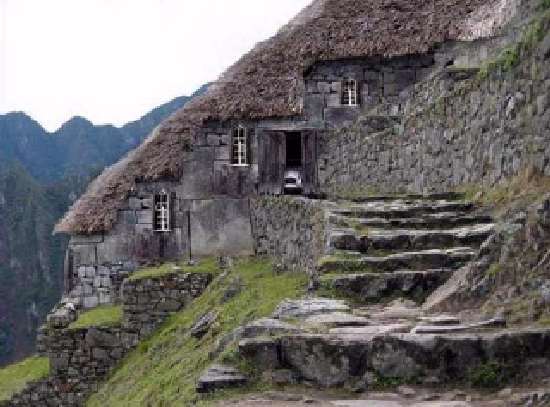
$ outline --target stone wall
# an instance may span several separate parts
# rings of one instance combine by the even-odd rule
[[[188,304],[201,295],[212,279],[212,275],[204,273],[186,274],[175,273],[163,277],[125,281],[123,285],[123,304],[124,310],[122,326],[123,330],[123,340],[125,347],[136,346],[140,339],[145,337],[154,331],[171,314],[185,308]]]
[[[160,183],[148,186],[142,185],[139,193],[129,199],[127,208],[119,212],[119,221],[114,230],[108,234],[91,236],[74,236],[70,241],[66,263],[65,284],[67,295],[77,307],[90,308],[120,301],[120,290],[122,281],[141,265],[155,262],[209,255],[249,255],[253,253],[253,244],[250,226],[248,199],[231,198],[221,199],[180,199],[184,185],[175,186],[167,184]],[[159,190],[163,188],[173,193],[172,206],[173,225],[171,233],[158,233],[153,231],[152,216],[152,198],[154,188]]]
[[[397,124],[393,118],[364,115],[352,125],[329,133],[325,139],[326,147],[320,179],[326,193],[337,194],[343,190],[375,190],[379,192],[444,192],[463,184],[478,183],[492,185],[528,166],[533,166],[546,174],[550,174],[550,62],[548,49],[549,35],[532,51],[519,56],[521,63],[511,70],[497,69],[482,80],[477,69],[452,66],[415,85],[404,108],[402,118]],[[372,123],[382,121],[383,125],[376,127]]]
[[[325,213],[321,201],[312,200],[304,198],[290,197],[262,197],[251,200],[251,214],[253,235],[256,245],[255,250],[258,255],[267,255],[275,257],[285,269],[313,274],[316,270],[317,260],[321,257],[324,250],[325,234]]]
[[[1,406],[82,406],[89,395],[98,390],[98,386],[108,373],[118,365],[122,358],[142,340],[148,336],[172,314],[184,308],[194,299],[201,295],[212,280],[212,275],[205,273],[173,273],[166,276],[127,281],[123,285],[123,320],[121,326],[72,329],[67,326],[73,318],[62,320],[58,318],[51,319],[51,326],[43,327],[39,341],[39,347],[50,360],[50,374],[47,379],[31,384],[20,393],[15,395],[10,402],[0,403]]]

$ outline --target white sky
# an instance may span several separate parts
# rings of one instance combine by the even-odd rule
[[[96,124],[111,123],[119,125],[138,118],[151,109],[175,97],[192,93],[202,84],[213,80],[257,42],[269,37],[311,1],[309,0],[0,0],[0,114],[12,111],[25,111],[51,132],[71,117],[77,115],[84,116]]]

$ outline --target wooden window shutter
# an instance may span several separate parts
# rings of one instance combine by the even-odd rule
[[[251,165],[253,162],[253,146],[255,134],[255,129],[253,128],[248,128],[246,134],[246,139],[247,159],[247,164]]]
[[[171,192],[170,195],[169,211],[170,225],[170,230],[173,231],[177,226],[176,218],[177,204],[177,196],[175,192]]]

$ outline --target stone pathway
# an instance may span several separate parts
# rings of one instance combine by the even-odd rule
[[[286,407],[316,406],[321,407],[510,407],[547,406],[550,401],[550,394],[548,390],[538,390],[515,388],[508,388],[492,395],[472,391],[452,390],[444,391],[425,388],[402,386],[395,392],[373,392],[367,395],[353,399],[339,400],[337,396],[318,391],[307,394],[292,392],[274,391],[253,395],[249,395],[239,399],[220,401],[216,406],[223,407],[231,406],[240,407],[253,407],[257,406]]]
[[[472,204],[458,200],[426,199],[381,199],[360,203],[327,204],[330,229],[328,233],[326,257],[320,261],[320,289],[349,297],[345,299],[311,298],[283,302],[271,317],[287,324],[286,333],[278,332],[271,337],[264,335],[260,338],[249,336],[239,344],[240,354],[264,371],[279,384],[303,383],[324,388],[336,387],[365,391],[387,378],[397,383],[419,381],[426,385],[444,385],[486,380],[485,376],[498,377],[505,374],[499,366],[512,366],[518,378],[540,378],[550,376],[550,329],[506,329],[506,321],[498,317],[470,314],[467,320],[455,315],[427,313],[421,303],[459,268],[474,259],[480,246],[492,233],[495,227],[490,217],[479,213]],[[389,400],[387,405],[398,405],[395,400]]]

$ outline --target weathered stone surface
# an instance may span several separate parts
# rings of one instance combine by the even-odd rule
[[[348,312],[350,309],[348,305],[343,300],[338,300],[319,298],[312,298],[314,299],[290,300],[286,300],[280,303],[274,312],[272,317],[280,319],[303,317],[308,317],[321,314],[337,312]]]
[[[256,253],[262,255],[269,255],[277,258],[283,268],[299,272],[306,272],[314,275],[317,261],[323,254],[325,242],[325,215],[323,205],[318,201],[303,198],[281,197],[251,199],[251,218],[253,226]]]
[[[303,322],[306,325],[312,325],[314,326],[319,325],[336,326],[334,327],[343,326],[364,326],[369,324],[369,320],[367,318],[347,313],[339,312],[327,313],[329,314],[314,315],[306,318]]]
[[[355,335],[360,336],[364,338],[371,338],[377,335],[393,333],[406,333],[410,331],[413,325],[406,323],[399,323],[393,324],[390,323],[382,325],[372,325],[364,327],[358,327],[334,328],[329,331],[330,334],[341,335]]]
[[[329,276],[322,281],[328,287],[359,298],[364,301],[378,301],[384,298],[398,296],[422,300],[448,279],[452,272],[450,269],[436,269],[438,270],[420,271],[398,271],[391,273],[370,273]]]
[[[282,367],[280,357],[280,341],[276,338],[254,338],[250,339],[245,339],[239,342],[239,353],[244,357],[253,362],[254,366],[261,366],[261,370],[273,370]]]
[[[331,233],[330,240],[331,246],[339,250],[351,250],[360,251],[366,253],[379,250],[422,250],[453,246],[479,246],[494,230],[494,224],[486,224],[482,225],[464,226],[459,228],[444,230],[437,229],[427,230],[403,229],[390,229],[386,230],[378,229],[369,229],[366,236],[352,230],[348,231],[335,231]]]
[[[260,336],[275,336],[283,334],[298,333],[302,330],[294,325],[282,321],[278,319],[267,318],[263,318],[250,323],[243,327],[242,338],[252,338]]]
[[[392,218],[388,219],[380,218],[352,218],[345,216],[335,215],[331,215],[329,219],[333,225],[343,227],[349,227],[353,225],[357,225],[366,228],[390,228],[413,229],[431,229],[454,228],[477,224],[485,224],[492,223],[494,219],[490,216],[457,212],[440,212],[442,213],[425,214],[420,218],[416,217],[410,218]]]
[[[284,365],[289,366],[298,373],[301,378],[311,381],[323,387],[341,386],[352,378],[360,378],[367,372],[367,348],[362,341],[346,340],[316,335],[285,336],[281,340],[281,354]]]
[[[325,273],[343,271],[392,271],[401,269],[420,270],[425,269],[448,268],[457,268],[473,258],[476,252],[470,247],[457,247],[449,249],[436,249],[420,251],[403,252],[389,255],[376,257],[360,256],[340,258],[330,258],[323,260],[321,266],[319,267],[320,271]]]
[[[372,202],[343,208],[333,209],[332,212],[338,215],[360,218],[380,218],[384,219],[401,218],[414,218],[420,215],[449,212],[466,212],[472,210],[473,203],[454,201],[415,201],[409,202],[396,199],[391,202]]]
[[[502,328],[506,327],[506,320],[499,318],[495,318],[490,320],[473,323],[460,325],[462,324],[453,325],[448,323],[440,325],[420,325],[414,328],[410,333],[421,334],[436,334],[451,333],[473,331],[480,329],[487,328]]]
[[[214,392],[221,389],[228,388],[239,387],[245,385],[248,379],[236,369],[232,367],[223,365],[212,365],[199,379],[196,388],[197,393],[207,393]]]

